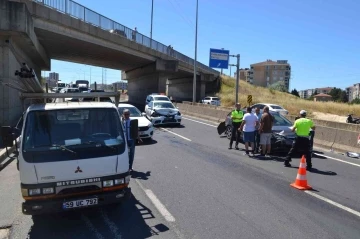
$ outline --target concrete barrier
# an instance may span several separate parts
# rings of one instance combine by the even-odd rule
[[[342,152],[351,151],[356,152],[360,151],[360,145],[357,144],[357,141],[360,130],[357,125],[352,125],[344,123],[340,123],[318,120],[314,120],[316,127],[314,142],[315,145],[319,146],[324,148],[331,149]],[[229,108],[219,107],[196,103],[195,105],[190,102],[186,102],[184,103],[177,103],[176,105],[180,110],[184,114],[193,116],[205,119],[216,122],[223,122],[228,114],[233,109]],[[294,116],[287,117],[293,122],[295,118]],[[337,126],[340,128],[330,127],[328,126]]]
[[[311,119],[313,120],[315,125],[318,126],[325,126],[325,127],[341,129],[350,131],[359,132],[360,132],[360,125],[356,124],[350,124],[345,122],[343,123],[330,121],[315,119]],[[292,121],[294,121],[296,116],[293,116],[291,115],[286,117]]]

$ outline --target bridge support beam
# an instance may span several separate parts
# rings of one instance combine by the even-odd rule
[[[0,43],[0,125],[11,125],[15,124],[22,112],[22,106],[19,97],[18,91],[3,84],[9,84],[17,86],[21,85],[17,76],[15,76],[15,71],[20,69],[22,63],[26,63],[30,67],[34,69],[39,79],[40,79],[42,69],[46,70],[50,70],[50,60],[47,56],[44,49],[40,44],[34,32],[33,22],[25,4],[23,3],[9,1],[5,0],[6,1],[0,1]]]
[[[156,62],[139,68],[122,73],[122,79],[128,81],[128,91],[129,102],[136,103],[140,104],[145,103],[146,96],[153,93],[163,93],[167,94],[166,83],[168,78],[175,74],[181,74],[177,72],[178,70],[178,62],[176,61],[157,60]]]

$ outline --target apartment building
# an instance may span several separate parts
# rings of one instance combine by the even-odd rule
[[[312,89],[300,90],[299,93],[300,97],[306,99],[310,97],[315,93],[320,94],[329,94],[330,92],[334,87],[324,87],[322,88],[316,88]]]
[[[59,73],[54,72],[50,72],[52,73],[49,73],[49,79],[51,80],[55,80],[56,82],[59,81]]]
[[[289,91],[290,80],[291,74],[291,67],[287,60],[281,60],[273,61],[269,59],[263,62],[252,64],[250,66],[250,70],[248,74],[248,82],[254,85],[265,87],[269,87],[273,84],[280,82],[283,82]]]
[[[354,85],[347,88],[346,87],[346,91],[348,98],[349,102],[353,101],[355,99],[360,98],[360,83],[356,83],[358,84],[354,84]]]
[[[239,71],[240,72],[239,79],[247,82],[251,84],[252,84],[252,83],[249,78],[250,78],[250,69],[248,68],[240,68]],[[236,71],[234,74],[234,78],[236,79],[237,75]]]

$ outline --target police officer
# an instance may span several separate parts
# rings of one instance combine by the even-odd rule
[[[231,115],[232,121],[232,135],[230,141],[229,149],[232,149],[232,147],[234,136],[236,136],[236,140],[235,149],[239,149],[238,147],[240,131],[239,133],[238,129],[242,122],[243,116],[243,112],[241,109],[241,105],[240,103],[236,103],[236,109],[232,111]]]
[[[310,119],[306,118],[307,113],[305,110],[301,110],[300,113],[300,118],[295,121],[293,126],[292,129],[293,132],[296,132],[296,136],[293,143],[292,147],[289,152],[284,163],[285,167],[290,167],[291,158],[294,153],[298,150],[299,150],[303,151],[306,156],[307,168],[309,171],[312,167],[311,157],[310,142],[309,136],[310,134],[310,129],[316,130],[313,121]]]

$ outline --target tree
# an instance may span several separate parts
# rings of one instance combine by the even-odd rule
[[[291,94],[295,96],[300,97],[299,92],[295,89],[294,88],[291,92]]]
[[[353,102],[350,103],[355,104],[360,104],[360,99],[358,98],[357,98],[351,101]]]
[[[269,87],[271,90],[275,90],[283,92],[288,92],[288,88],[287,87],[283,81],[279,81],[275,83],[269,86]]]
[[[342,90],[340,88],[336,88],[336,87],[332,89],[329,93],[329,95],[331,95],[333,100],[337,102],[342,102],[341,96]]]
[[[342,91],[340,95],[340,101],[344,103],[345,103],[349,101],[348,96],[346,92],[347,91]]]

